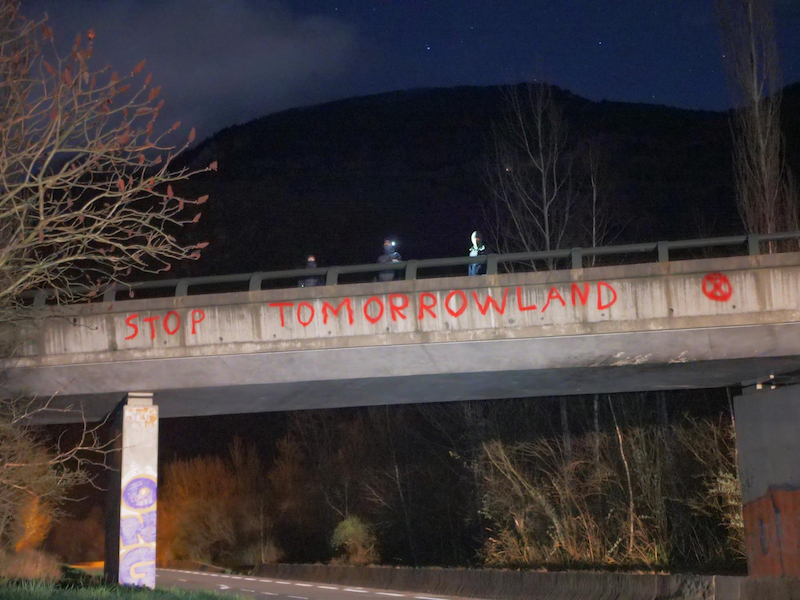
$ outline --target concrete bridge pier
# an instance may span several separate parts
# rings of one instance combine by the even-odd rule
[[[781,577],[800,578],[800,384],[781,388],[753,390],[735,398],[736,433],[743,509],[748,570],[750,577]]]
[[[133,586],[155,587],[158,434],[158,407],[153,404],[153,394],[149,392],[130,392],[117,408],[114,420],[115,438],[114,466],[109,484],[109,500],[106,513],[106,545],[105,578],[110,582]]]

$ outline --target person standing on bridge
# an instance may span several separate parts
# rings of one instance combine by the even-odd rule
[[[313,287],[325,285],[323,278],[319,276],[309,276],[298,281],[298,287]],[[314,254],[307,255],[306,269],[316,269],[317,267],[316,259]]]
[[[377,260],[378,263],[394,263],[402,261],[402,257],[396,249],[396,242],[390,238],[385,238],[383,244],[383,253]],[[396,279],[397,270],[388,270],[386,271],[380,271],[377,277],[378,281],[391,281]]]
[[[474,257],[488,255],[489,251],[483,241],[482,236],[479,231],[475,230],[471,235],[471,239],[472,245],[469,250],[469,256]],[[468,266],[468,272],[469,276],[486,275],[486,263],[473,263]]]

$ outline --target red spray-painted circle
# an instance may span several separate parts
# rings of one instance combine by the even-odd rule
[[[703,278],[702,285],[702,290],[705,296],[712,300],[720,302],[726,302],[732,297],[733,289],[729,279],[724,275],[720,273],[709,273]]]

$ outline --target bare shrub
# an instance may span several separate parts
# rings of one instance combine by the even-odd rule
[[[246,450],[239,441],[234,441],[228,460],[218,457],[199,457],[194,459],[174,461],[166,466],[159,502],[158,529],[159,542],[157,546],[160,560],[187,559],[216,564],[247,565],[277,560],[280,552],[272,537],[272,522],[267,512],[258,456],[254,449]]]
[[[30,426],[30,418],[40,412],[49,410],[47,405],[36,405],[32,402],[15,399],[0,399],[0,548],[12,548],[21,542],[23,546],[31,547],[40,543],[47,532],[50,519],[58,514],[58,508],[74,486],[92,482],[92,477],[88,467],[102,465],[109,446],[98,438],[101,425],[90,426],[84,423],[77,440],[58,439],[54,444],[47,441],[41,429]]]
[[[33,498],[30,502],[23,507],[20,512],[19,527],[20,530],[16,537],[15,551],[30,550],[39,548],[45,540],[50,530],[52,521],[52,511],[38,498]]]
[[[688,419],[674,428],[674,435],[689,460],[695,462],[694,478],[700,485],[699,490],[685,499],[686,504],[697,516],[708,517],[700,526],[705,530],[696,536],[697,543],[704,546],[697,551],[708,555],[717,550],[720,560],[728,558],[741,562],[745,557],[744,525],[743,521],[741,492],[738,471],[734,423],[730,419],[722,418],[716,421]]]
[[[19,552],[0,552],[0,578],[23,580],[35,580],[53,582],[58,581],[62,574],[61,568],[56,558],[46,553],[30,549],[26,549]]]
[[[482,552],[485,562],[497,566],[520,566],[551,565],[560,567],[590,565],[662,566],[668,564],[673,549],[666,502],[667,488],[663,438],[657,427],[643,426],[623,428],[617,424],[613,435],[589,433],[573,439],[569,462],[559,439],[542,439],[538,441],[509,443],[498,441],[485,443],[483,460],[480,464],[483,513],[490,523],[490,534]]]
[[[377,538],[369,526],[357,516],[349,516],[338,524],[333,533],[331,540],[332,548],[341,552],[332,560],[333,564],[363,565],[373,564],[379,561],[379,554],[377,548]]]
[[[98,506],[94,506],[84,519],[60,519],[55,522],[46,544],[45,548],[69,564],[98,561],[104,559],[104,551],[105,535],[103,510]]]
[[[235,541],[231,498],[235,485],[235,478],[223,460],[217,457],[200,457],[189,460],[181,460],[166,465],[159,501],[158,528],[158,543],[165,558],[197,560],[203,562],[210,562],[219,558],[223,551]]]
[[[594,440],[580,439],[574,441],[571,451],[572,460],[568,463],[564,460],[564,450],[557,440],[544,440],[533,443],[522,442],[509,444],[497,441],[484,444],[484,459],[480,466],[482,473],[483,513],[494,526],[483,552],[484,559],[491,565],[523,565],[592,563],[611,562],[615,537],[612,532],[620,530],[619,517],[625,511],[613,510],[605,511],[606,500],[615,485],[607,465],[597,466],[591,459],[595,451]],[[605,513],[606,520],[597,513]]]

